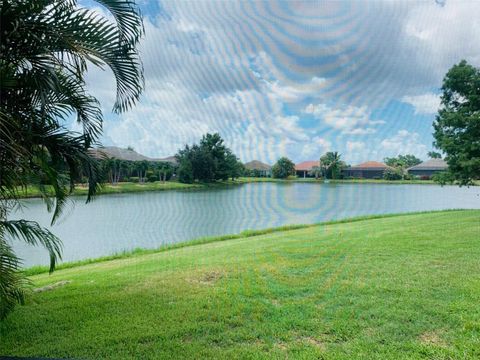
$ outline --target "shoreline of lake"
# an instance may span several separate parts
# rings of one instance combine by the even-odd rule
[[[477,347],[476,328],[479,288],[477,279],[480,244],[477,240],[479,210],[402,215],[298,229],[205,244],[76,267],[30,277],[33,292],[0,327],[0,353],[15,356],[46,356],[58,358],[195,358],[201,350],[205,358],[224,358],[236,353],[237,357],[283,358],[286,351],[294,351],[295,357],[314,358],[325,356],[332,358],[360,357],[366,353],[363,344],[373,345],[369,352],[384,358],[421,358],[434,353],[454,358],[475,357]]]
[[[298,224],[286,225],[262,229],[249,229],[236,233],[214,236],[202,237],[178,243],[163,245],[157,248],[136,248],[131,250],[127,250],[110,255],[80,260],[61,263],[56,266],[55,271],[60,270],[67,269],[109,261],[148,255],[188,247],[212,243],[237,239],[243,239],[255,236],[265,235],[275,233],[309,228],[314,227],[358,222],[360,221],[380,219],[405,216],[440,213],[468,211],[472,209],[449,209],[445,210],[418,211],[410,212],[369,215],[350,217],[336,220],[324,221],[308,224]],[[27,276],[31,276],[43,274],[49,272],[49,266],[37,265],[25,268],[22,272]]]
[[[51,214],[46,211],[44,203],[39,199],[23,199],[21,208],[11,215],[11,220],[24,219],[35,221],[58,236],[64,243],[63,261],[67,262],[112,255],[140,248],[156,249],[164,246],[200,238],[221,236],[238,233],[250,229],[257,230],[299,224],[310,224],[359,216],[461,208],[480,208],[480,191],[478,187],[465,188],[415,185],[365,184],[358,186],[354,184],[321,184],[302,182],[279,183],[273,182],[245,183],[240,186],[212,186],[193,191],[180,191],[128,193],[121,193],[98,197],[87,205],[82,197],[72,197],[61,218],[52,227]],[[24,261],[24,266],[45,265],[49,256],[43,251],[16,242],[15,249]]]
[[[235,180],[220,181],[208,183],[204,183],[196,182],[191,184],[174,181],[161,182],[161,181],[142,183],[122,182],[116,184],[104,183],[95,196],[128,193],[156,192],[171,191],[199,190],[220,187],[235,186],[250,183],[276,183],[287,184],[300,183],[323,184],[357,184],[361,185],[366,184],[391,185],[441,185],[431,180],[393,180],[353,179],[346,179],[330,180],[326,181],[322,179],[306,178],[274,179],[276,178],[256,178],[242,177]],[[26,199],[42,198],[39,190],[33,186],[29,186],[24,190],[24,194],[19,198]],[[83,196],[87,195],[87,187],[77,184],[71,196]],[[471,186],[478,186],[477,182]]]

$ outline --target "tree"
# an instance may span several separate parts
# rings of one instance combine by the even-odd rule
[[[291,175],[295,175],[295,166],[293,162],[289,159],[286,157],[282,157],[273,165],[272,170],[272,175],[275,179],[276,178],[284,179]]]
[[[179,151],[176,156],[177,160],[179,163],[179,181],[189,183],[197,180],[205,182],[209,182],[214,180],[214,169],[215,165],[213,155],[207,151],[207,149],[196,144],[192,145],[193,146],[186,145],[185,148]]]
[[[320,158],[320,167],[321,167],[325,177],[328,179],[336,179],[340,178],[341,170],[347,166],[341,159],[341,155],[337,152],[328,152]]]
[[[191,176],[179,176],[179,180],[193,181],[197,180],[205,182],[209,182],[219,180],[226,180],[230,177],[234,178],[241,175],[241,168],[237,157],[224,145],[224,141],[218,133],[212,134],[205,134],[202,138],[199,144],[195,144],[191,146],[186,145],[184,149],[179,150],[176,156],[177,161],[181,164],[182,174],[186,174],[185,171],[191,171]],[[189,161],[189,165],[185,164]]]
[[[232,180],[233,181],[244,173],[245,169],[243,164],[239,161],[238,157],[234,154],[232,152],[230,149],[227,149],[226,154],[225,160],[226,164],[226,170],[228,175]]]
[[[159,162],[154,164],[154,168],[158,173],[158,179],[163,182],[165,182],[170,179],[173,173],[173,165],[167,162]]]
[[[149,170],[150,165],[148,161],[144,160],[140,161],[135,161],[135,169],[137,173],[139,180],[140,183],[144,183],[146,179],[147,173],[148,168]]]
[[[434,151],[429,151],[428,154],[427,154],[429,158],[434,159],[441,159],[442,157],[443,156],[439,153]]]
[[[112,185],[116,184],[126,177],[130,177],[136,163],[132,161],[127,161],[114,158],[106,158],[99,161],[99,166],[101,170],[101,174],[100,178],[104,181],[109,181]]]
[[[401,180],[403,177],[403,170],[400,168],[395,168],[392,167],[385,169],[383,173],[383,178],[386,180]]]
[[[35,222],[23,220],[7,220],[9,212],[18,206],[23,187],[33,184],[39,188],[48,210],[53,210],[52,224],[58,219],[68,197],[75,185],[75,180],[82,176],[87,178],[88,188],[87,203],[94,196],[100,180],[99,164],[92,156],[89,150],[98,140],[102,130],[103,117],[97,99],[87,93],[85,79],[87,65],[108,66],[114,74],[117,84],[117,95],[113,111],[123,112],[135,104],[143,90],[143,72],[137,49],[138,42],[143,33],[142,19],[134,3],[126,0],[96,0],[112,13],[115,22],[93,11],[80,7],[76,0],[39,0],[35,1],[0,1],[0,209],[0,319],[5,317],[17,303],[24,300],[24,279],[19,272],[20,261],[13,251],[6,237],[22,240],[32,245],[42,245],[49,251],[51,272],[60,256],[60,240],[47,230],[42,228]],[[67,130],[65,123],[74,116],[82,129],[80,133]],[[53,198],[49,196],[49,190],[46,185],[50,185],[53,191]]]
[[[322,173],[322,168],[319,166],[314,166],[310,172],[308,172],[316,178],[314,179],[319,179],[321,177]]]
[[[434,128],[434,146],[445,153],[445,159],[449,167],[450,179],[456,181],[461,185],[467,185],[480,178],[480,70],[470,65],[463,59],[459,64],[453,66],[447,73],[443,81],[441,101],[441,108],[433,124]]]
[[[179,162],[178,175],[179,181],[183,183],[193,183],[194,179],[193,174],[193,170],[191,161],[186,157],[182,157],[184,158],[180,158]]]
[[[419,164],[422,162],[420,159],[415,156],[410,154],[405,154],[407,155],[400,155],[397,157],[385,158],[384,160],[385,164],[392,167],[397,168],[405,169]]]
[[[212,134],[207,133],[207,134],[203,136],[200,142],[200,147],[203,154],[209,154],[209,157],[213,160],[213,165],[211,170],[212,178],[209,180],[227,180],[229,176],[229,169],[227,159],[228,152],[232,152],[224,146],[224,141],[218,133]]]
[[[206,182],[211,182],[215,180],[215,176],[216,160],[211,152],[206,147],[197,145],[193,145],[190,157],[193,169],[193,175],[195,179]]]

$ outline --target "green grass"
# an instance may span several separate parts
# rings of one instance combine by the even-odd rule
[[[218,241],[64,269],[50,275],[42,274],[31,277],[35,288],[65,280],[72,282],[53,290],[32,294],[26,306],[18,308],[0,327],[0,355],[84,358],[90,359],[105,358],[231,358],[418,359],[478,359],[480,354],[480,211],[469,210],[404,215],[311,226],[285,231],[269,231],[264,235],[240,236],[227,241]]]
[[[383,218],[395,216],[401,216],[426,213],[430,213],[433,211],[408,213],[369,215],[330,221],[314,224],[295,224],[257,230],[253,229],[249,229],[236,234],[228,234],[217,236],[197,238],[197,239],[172,244],[164,245],[158,248],[149,249],[143,248],[136,248],[132,250],[126,250],[106,256],[70,262],[61,263],[56,266],[56,270],[66,269],[79,266],[107,261],[121,259],[160,252],[195,245],[205,244],[215,242],[249,237],[273,233],[276,232],[300,229],[322,225],[329,225],[341,223]],[[31,276],[50,272],[48,266],[34,266],[22,270],[26,276]],[[458,210],[443,210],[446,211],[460,211]]]

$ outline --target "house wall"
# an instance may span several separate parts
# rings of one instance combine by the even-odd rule
[[[301,178],[308,177],[315,177],[315,176],[311,171],[303,170],[296,170],[296,173],[297,177]]]
[[[408,170],[408,172],[410,175],[417,176],[426,176],[430,177],[439,172],[443,171],[445,170]]]
[[[379,179],[383,178],[383,174],[384,170],[357,170],[347,169],[345,170],[344,171],[344,176],[347,177],[359,178],[368,179]]]
[[[270,171],[272,170],[268,170],[252,169],[247,169],[250,170],[255,176],[262,177],[271,177],[272,172]]]

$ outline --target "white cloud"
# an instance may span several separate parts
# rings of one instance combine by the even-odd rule
[[[300,155],[301,159],[308,160],[314,160],[319,159],[321,155],[328,151],[332,150],[332,143],[328,140],[321,137],[316,136],[305,143],[304,144]]]
[[[370,134],[376,132],[375,125],[384,124],[384,121],[380,120],[370,120],[370,114],[365,106],[360,107],[352,106],[346,106],[335,108],[330,107],[325,104],[320,104],[316,105],[310,104],[305,109],[305,113],[311,114],[318,119],[321,119],[327,125],[339,131],[344,134],[357,135],[361,135]]]
[[[367,143],[363,141],[353,141],[347,140],[345,147],[345,152],[343,153],[343,157],[345,161],[350,164],[355,164],[363,162],[369,160],[376,160],[378,156],[377,150],[378,150],[376,146],[367,146]]]
[[[309,96],[316,96],[316,94],[324,88],[326,84],[326,80],[322,78],[314,77],[308,82],[304,83],[293,83],[289,85],[280,84],[280,81],[277,80],[273,82],[266,81],[267,87],[273,94],[277,96],[282,100],[286,102],[298,102],[304,99]]]
[[[422,159],[426,158],[427,156],[428,147],[422,142],[419,134],[417,133],[403,129],[398,131],[394,134],[385,138],[371,138],[368,142],[364,141],[347,141],[345,145],[344,157],[347,162],[351,164],[357,164],[368,160],[381,161],[386,157],[393,157],[402,154],[412,154]]]
[[[264,86],[265,90],[269,92],[274,96],[287,103],[293,103],[301,101],[307,97],[316,97],[328,84],[327,79],[314,75],[309,79],[294,81],[296,80],[285,76],[277,67],[274,60],[270,55],[263,51],[262,51],[254,57],[252,61],[253,64],[252,73]]]
[[[461,59],[465,59],[477,65],[480,63],[480,45],[477,40],[480,36],[480,27],[477,14],[480,13],[480,1],[446,1],[443,7],[427,2],[421,2],[411,8],[404,22],[403,30],[406,38],[405,47],[416,50],[415,63],[422,64],[422,69],[436,77],[438,86],[446,72],[454,63],[458,63]]]
[[[409,104],[413,106],[415,110],[415,114],[436,114],[440,106],[440,98],[438,95],[431,93],[425,93],[425,94],[413,96],[405,96],[402,98],[402,102]]]
[[[346,146],[348,152],[350,153],[355,152],[362,151],[364,150],[366,146],[365,142],[359,141],[347,141]]]
[[[425,158],[427,154],[428,147],[420,141],[420,135],[415,132],[411,132],[405,129],[399,130],[396,134],[388,138],[383,139],[380,143],[380,149],[381,153],[385,156],[397,156],[401,154],[413,154],[420,158]]]
[[[283,103],[289,99],[297,101],[316,92],[324,83],[323,79],[314,77],[303,83],[290,82],[277,79],[267,80],[272,76],[260,69],[255,76],[252,71],[243,69],[248,63],[248,59],[240,57],[235,59],[235,64],[222,63],[215,71],[221,71],[221,86],[217,87],[218,80],[211,78],[212,62],[216,55],[206,51],[199,53],[192,52],[188,36],[199,37],[193,34],[201,28],[184,20],[170,23],[164,28],[150,22],[145,22],[147,36],[142,46],[146,81],[146,89],[141,101],[135,108],[113,120],[106,121],[104,127],[105,143],[126,147],[131,144],[138,151],[148,156],[159,157],[170,155],[187,143],[197,142],[205,132],[219,132],[236,154],[243,160],[258,159],[272,163],[281,153],[296,159],[303,151],[305,143],[313,149],[321,149],[323,144],[313,134],[309,134],[299,125],[300,117],[293,115],[283,115]],[[94,95],[100,99],[105,112],[109,111],[115,99],[114,81],[111,73],[93,69],[89,75],[90,82]],[[175,70],[179,65],[178,58],[182,58],[183,65],[197,70],[190,72]],[[158,51],[158,42],[168,43],[167,47],[178,54]],[[212,35],[204,35],[208,30],[202,27],[202,36],[208,44]],[[268,63],[273,60],[266,54],[260,54],[262,61]],[[250,77],[250,81],[244,81],[245,74]],[[207,44],[203,47],[208,50],[211,46]],[[174,71],[163,71],[169,67]],[[181,37],[182,41],[172,40]],[[180,26],[180,36],[177,30]]]
[[[145,21],[146,36],[140,48],[145,67],[146,90],[139,105],[127,113],[105,122],[105,141],[121,146],[133,145],[136,149],[150,156],[165,156],[173,153],[185,143],[196,141],[205,131],[218,131],[243,160],[258,159],[270,162],[280,155],[287,155],[293,158],[309,157],[328,148],[348,148],[365,158],[384,158],[380,151],[396,152],[402,143],[416,150],[423,150],[418,137],[409,133],[418,143],[412,142],[398,134],[388,135],[394,127],[386,126],[380,127],[386,139],[371,139],[384,121],[371,119],[371,112],[396,98],[413,105],[417,114],[431,112],[439,101],[426,91],[440,87],[442,78],[448,68],[463,58],[480,65],[480,28],[477,15],[480,10],[480,3],[448,1],[443,8],[432,3],[372,2],[367,8],[360,2],[347,4],[333,3],[320,7],[310,3],[288,3],[281,6],[274,2],[162,2],[162,14],[149,14]],[[105,111],[109,112],[115,100],[115,85],[111,73],[93,70],[89,77],[92,93],[99,98]],[[317,118],[319,123],[306,131],[302,126],[302,109]],[[345,21],[336,22],[327,14],[341,16]],[[336,138],[329,137],[331,128],[341,135]],[[356,136],[354,141],[344,142],[347,135]]]

